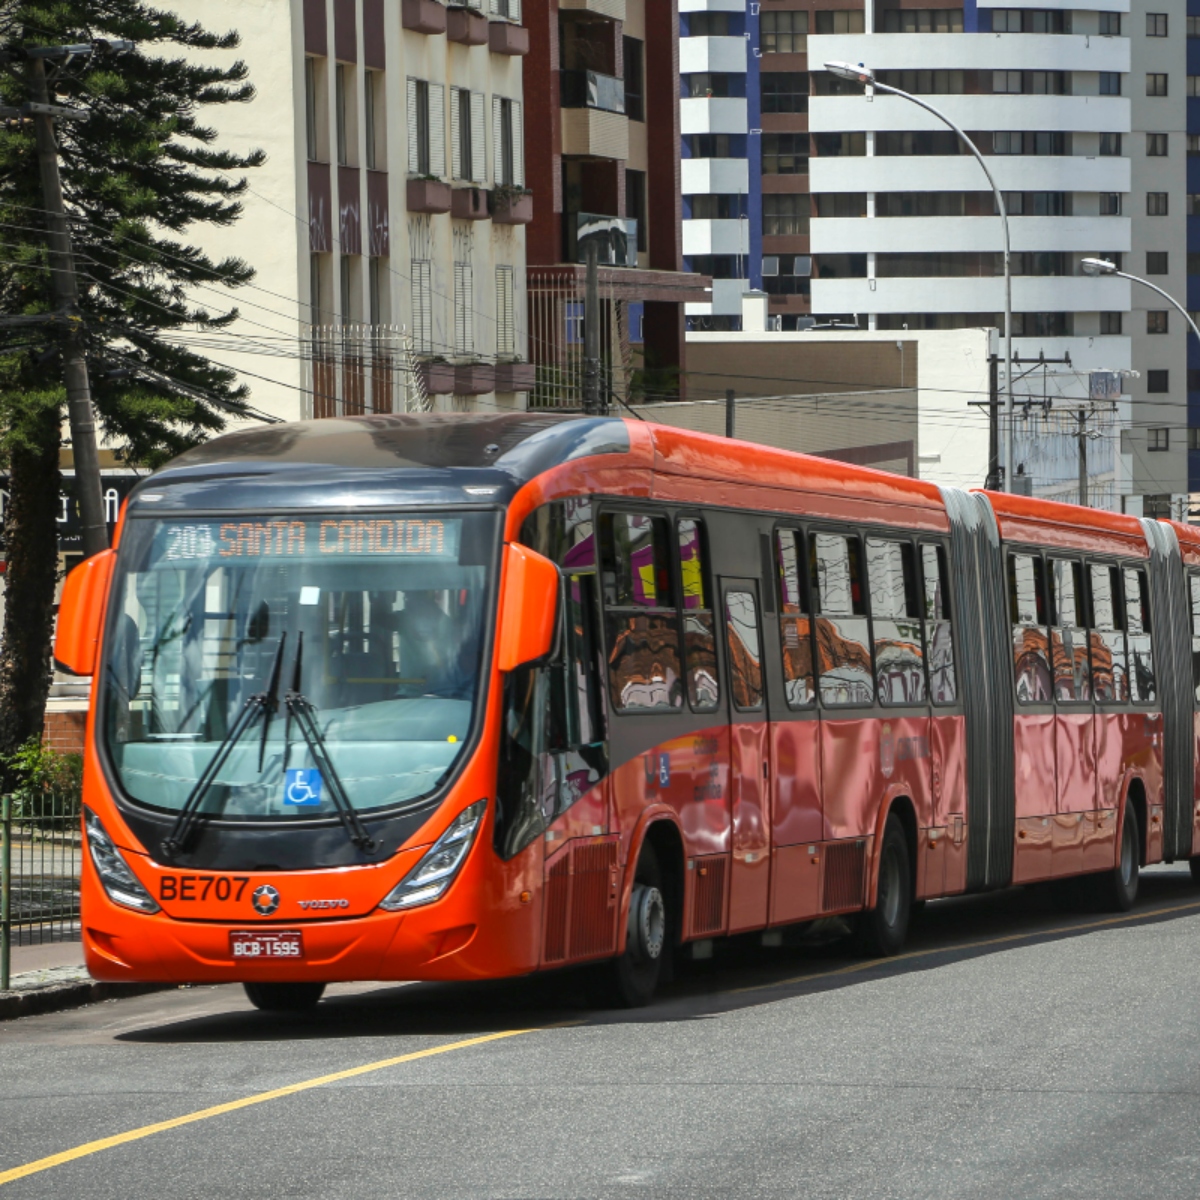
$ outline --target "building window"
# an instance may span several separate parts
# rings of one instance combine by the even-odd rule
[[[1190,193],[1187,197],[1187,202],[1186,215],[1191,216],[1195,216],[1200,215],[1200,194],[1196,193]]]
[[[698,135],[687,135],[685,141],[692,158],[705,159],[744,157],[744,153],[736,153],[737,147],[732,137],[728,134],[700,134]]]
[[[1099,72],[1099,94],[1117,96],[1121,94],[1121,74],[1117,72]]]
[[[352,144],[355,140],[354,117],[354,72],[352,67],[338,62],[335,72],[335,109],[337,162],[343,166],[352,163]]]
[[[1164,73],[1146,73],[1146,95],[1150,97],[1164,97],[1168,95],[1168,75]]]
[[[451,87],[451,163],[453,178],[482,184],[486,183],[485,110],[485,96],[481,93],[472,93],[468,89]]]
[[[341,325],[350,325],[358,319],[359,302],[358,285],[359,273],[357,269],[357,256],[342,254],[339,259],[340,286],[339,291],[340,317]]]
[[[364,129],[367,169],[386,170],[386,97],[384,89],[384,74],[379,71],[369,70],[364,72]]]
[[[1146,37],[1160,37],[1164,38],[1168,36],[1168,13],[1146,13]]]
[[[866,216],[866,193],[822,193],[815,197],[818,218],[861,218]],[[876,215],[907,215],[881,211],[877,203]],[[939,193],[931,193],[933,197],[937,198]]]
[[[1188,428],[1188,450],[1193,451],[1200,450],[1200,428]]]
[[[724,194],[698,194],[691,196],[688,202],[691,219],[702,220],[738,220],[746,215],[743,210],[743,196],[733,193]]]
[[[1123,322],[1123,312],[1100,312],[1100,334],[1107,336],[1118,336],[1122,334]]]
[[[1167,334],[1169,330],[1169,310],[1148,310],[1146,316],[1146,334]]]
[[[949,94],[964,94],[966,81],[962,70],[906,70],[882,70],[878,74],[879,81],[917,95]],[[829,94],[863,94],[857,85],[846,83],[844,91]],[[834,78],[823,72],[816,77],[818,82]]]
[[[762,170],[764,175],[793,175],[808,174],[809,139],[806,133],[763,133],[762,138]]]
[[[1200,135],[1194,134],[1188,134],[1186,138],[1186,153],[1188,157],[1200,156]]]
[[[1186,89],[1186,95],[1191,98],[1200,97],[1200,76],[1190,74],[1187,76]]]
[[[764,72],[761,77],[761,96],[762,112],[766,114],[787,113],[806,113],[809,85],[807,73],[797,72]]]
[[[789,12],[762,12],[760,23],[761,52],[766,53],[804,53],[806,49],[806,36],[808,32],[808,13],[804,11],[793,11]]]
[[[1099,215],[1106,215],[1115,216],[1121,214],[1121,198],[1120,194],[1111,193],[1101,193],[1098,198],[1099,202]]]
[[[1121,36],[1121,14],[1114,12],[1100,12],[1099,17],[1099,35],[1104,36]]]
[[[1200,16],[1188,16],[1186,19],[1186,36],[1190,38],[1196,37],[1200,37]]]
[[[740,77],[732,83],[730,73],[712,72],[698,72],[689,74],[684,81],[689,98],[723,98],[739,95],[738,89],[744,84],[744,78]]]
[[[1147,133],[1146,153],[1147,157],[1168,157],[1168,135],[1164,133]]]
[[[413,259],[411,263],[411,299],[413,350],[418,353],[430,353],[433,349],[432,294],[432,274],[430,261]]]
[[[963,12],[962,8],[932,9],[901,9],[889,8],[882,11],[883,23],[882,33],[963,33]]]
[[[637,223],[637,250],[646,251],[648,247],[647,234],[647,183],[646,172],[628,169],[625,171],[626,217],[634,219]]]
[[[310,291],[310,320],[312,325],[321,325],[328,324],[330,315],[327,311],[329,299],[325,282],[326,273],[329,269],[329,255],[312,253],[310,257],[309,285]]]
[[[763,288],[768,294],[777,295],[810,294],[809,278],[812,273],[812,260],[810,256],[802,255],[772,255],[763,257],[762,262]]]
[[[1146,211],[1148,216],[1168,216],[1168,192],[1147,192],[1146,197]]]
[[[861,132],[829,133],[820,133],[813,135],[813,146],[818,157],[856,156],[864,156],[866,148],[865,133]]]
[[[998,131],[993,133],[993,155],[1020,155],[1024,153],[1023,148],[1024,139],[1022,131]]]
[[[475,349],[474,328],[473,283],[473,266],[467,262],[454,262],[454,345],[455,353],[460,356],[473,354]]]
[[[1162,251],[1147,251],[1146,256],[1146,275],[1166,275],[1170,273],[1168,265],[1169,257],[1168,252]]]
[[[1099,142],[1098,151],[1100,156],[1113,156],[1120,157],[1122,152],[1122,137],[1121,133],[1105,132],[1099,135]]]
[[[810,203],[808,195],[768,194],[762,196],[763,212],[763,236],[802,236],[809,234],[809,213]]]
[[[1022,75],[1021,71],[1006,70],[992,71],[993,94],[1020,94],[1022,90]]]
[[[863,33],[865,28],[864,11],[860,10],[818,10],[815,14],[815,30],[817,34]]]
[[[431,176],[441,179],[446,175],[445,148],[444,91],[443,85],[411,78],[407,79],[408,122],[408,168],[410,175]]]
[[[1189,252],[1186,257],[1186,272],[1189,276],[1196,275],[1200,275],[1200,253],[1194,252]]]
[[[1017,155],[1060,156],[1068,153],[1067,144],[1068,135],[1058,131],[999,131],[992,134],[994,155]]]
[[[1169,451],[1169,428],[1150,428],[1147,432],[1147,449],[1154,452]]]
[[[512,357],[516,352],[515,310],[514,299],[514,270],[512,266],[503,265],[496,268],[495,282],[496,288],[496,352],[498,356]]]
[[[1154,394],[1165,394],[1169,392],[1169,371],[1164,369],[1152,369],[1147,371],[1147,392]]]
[[[305,57],[305,107],[307,156],[309,160],[317,161],[323,158],[320,134],[322,123],[322,87],[323,65],[317,58]]]
[[[644,95],[644,45],[641,40],[626,36],[623,40],[625,98],[625,114],[627,118],[641,122],[645,120]],[[726,14],[708,14],[712,15],[728,15]]]
[[[506,185],[523,188],[525,183],[523,149],[522,102],[493,96],[493,147],[495,182],[497,186]]]

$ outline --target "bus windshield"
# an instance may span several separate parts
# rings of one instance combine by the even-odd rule
[[[180,810],[214,756],[228,752],[196,811],[223,819],[292,820],[335,815],[334,797],[285,698],[299,695],[310,708],[328,762],[356,811],[392,808],[421,798],[437,788],[463,752],[477,699],[499,515],[491,512],[433,514],[354,517],[130,520],[124,530],[113,592],[102,681],[104,731],[109,754],[125,792],[132,800],[162,810]],[[251,698],[270,692],[274,673],[278,703],[253,704],[254,715],[231,747],[221,747]]]

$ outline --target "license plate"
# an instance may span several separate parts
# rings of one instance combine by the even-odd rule
[[[230,936],[231,956],[236,960],[286,959],[295,961],[304,959],[302,932],[298,930],[265,932],[259,931],[231,931]]]

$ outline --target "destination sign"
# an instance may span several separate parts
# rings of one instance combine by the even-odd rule
[[[318,520],[286,519],[252,521],[166,523],[157,537],[163,550],[160,560],[168,563],[218,559],[268,559],[344,557],[382,557],[421,558],[457,561],[462,519],[394,517],[384,516],[357,518],[330,518]]]

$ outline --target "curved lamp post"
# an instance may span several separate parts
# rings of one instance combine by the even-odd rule
[[[1004,199],[980,151],[966,133],[943,112],[925,100],[896,87],[878,82],[872,69],[840,61],[828,61],[823,64],[825,69],[837,77],[904,98],[929,112],[953,130],[978,161],[993,191],[1003,227],[1005,302],[1004,326],[1005,391],[1008,426],[1004,449],[1004,490],[1011,490],[1012,467],[1014,452],[1014,436],[1012,378],[1012,343],[1011,254],[1009,221]]]
[[[1177,310],[1184,318],[1195,335],[1200,341],[1200,330],[1184,306],[1163,289],[1143,278],[1118,270],[1115,264],[1108,260],[1090,257],[1082,259],[1080,266],[1083,273],[1092,277],[1110,275],[1126,279],[1140,284],[1157,293]]]

